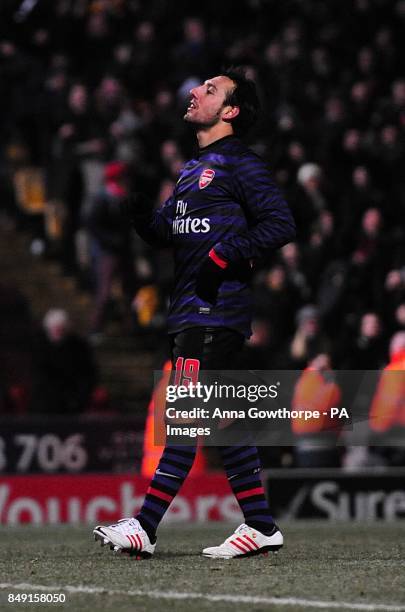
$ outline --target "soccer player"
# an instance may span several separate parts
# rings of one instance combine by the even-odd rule
[[[135,205],[132,212],[135,227],[140,236],[152,245],[173,247],[175,261],[175,282],[168,315],[168,327],[171,346],[173,368],[178,371],[189,366],[202,370],[231,370],[237,354],[251,333],[251,293],[248,282],[251,264],[254,260],[291,241],[295,235],[295,226],[291,213],[262,160],[239,139],[252,125],[257,118],[259,106],[255,85],[238,70],[232,70],[210,79],[190,91],[190,99],[184,120],[194,128],[199,146],[198,154],[184,166],[172,195],[160,210],[154,211],[144,203]],[[203,556],[225,559],[247,556],[281,548],[284,539],[271,515],[260,478],[261,465],[256,447],[240,445],[236,447],[220,447],[220,451],[228,479],[246,521],[221,545],[203,549]],[[94,531],[95,538],[117,550],[135,553],[138,558],[151,557],[156,547],[156,530],[167,509],[189,473],[196,455],[196,447],[175,445],[168,439],[157,469],[146,494],[142,508],[135,518],[124,519],[111,526],[97,526]]]

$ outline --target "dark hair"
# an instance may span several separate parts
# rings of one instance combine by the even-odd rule
[[[253,125],[256,121],[258,117],[260,109],[260,104],[255,84],[252,80],[247,78],[244,70],[239,67],[232,67],[225,70],[222,74],[233,81],[235,84],[234,90],[229,91],[225,99],[224,104],[239,107],[239,113],[232,121],[233,130],[235,134],[243,136]]]

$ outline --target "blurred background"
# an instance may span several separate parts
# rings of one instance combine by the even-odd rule
[[[0,470],[5,474],[107,472],[151,473],[157,455],[146,419],[154,410],[152,369],[162,369],[168,356],[164,318],[173,275],[169,252],[152,250],[130,229],[119,213],[121,204],[135,193],[145,193],[157,209],[169,196],[184,162],[195,153],[195,137],[182,119],[190,88],[229,65],[242,65],[258,84],[263,110],[261,119],[250,136],[250,146],[266,160],[292,209],[298,226],[297,238],[259,266],[252,282],[255,296],[254,334],[246,346],[244,366],[257,369],[288,369],[319,372],[313,393],[321,393],[324,408],[346,403],[332,370],[403,370],[405,366],[405,185],[403,168],[405,117],[405,57],[401,49],[405,20],[405,0],[276,0],[206,1],[199,6],[182,0],[2,0],[0,7],[0,375]],[[404,447],[381,445],[381,435],[405,428],[405,387],[402,379],[391,400],[399,406],[381,426],[366,430],[362,447],[313,448],[312,443],[323,432],[291,423],[297,446],[262,451],[265,466],[284,470],[307,467],[342,468],[347,474],[359,469],[376,470],[405,465]],[[368,408],[374,416],[385,410],[386,394],[377,380]],[[206,452],[197,470],[217,468],[217,458]],[[298,390],[291,402],[298,407],[306,405]]]

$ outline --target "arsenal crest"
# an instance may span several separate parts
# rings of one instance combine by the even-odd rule
[[[199,181],[199,188],[202,189],[206,188],[212,181],[215,175],[215,171],[211,169],[205,169],[200,176]]]

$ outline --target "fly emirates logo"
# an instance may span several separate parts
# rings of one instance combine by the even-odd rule
[[[195,233],[208,233],[210,230],[210,222],[209,218],[192,218],[186,215],[188,203],[182,200],[177,200],[176,205],[176,216],[172,223],[172,229],[173,235]]]

